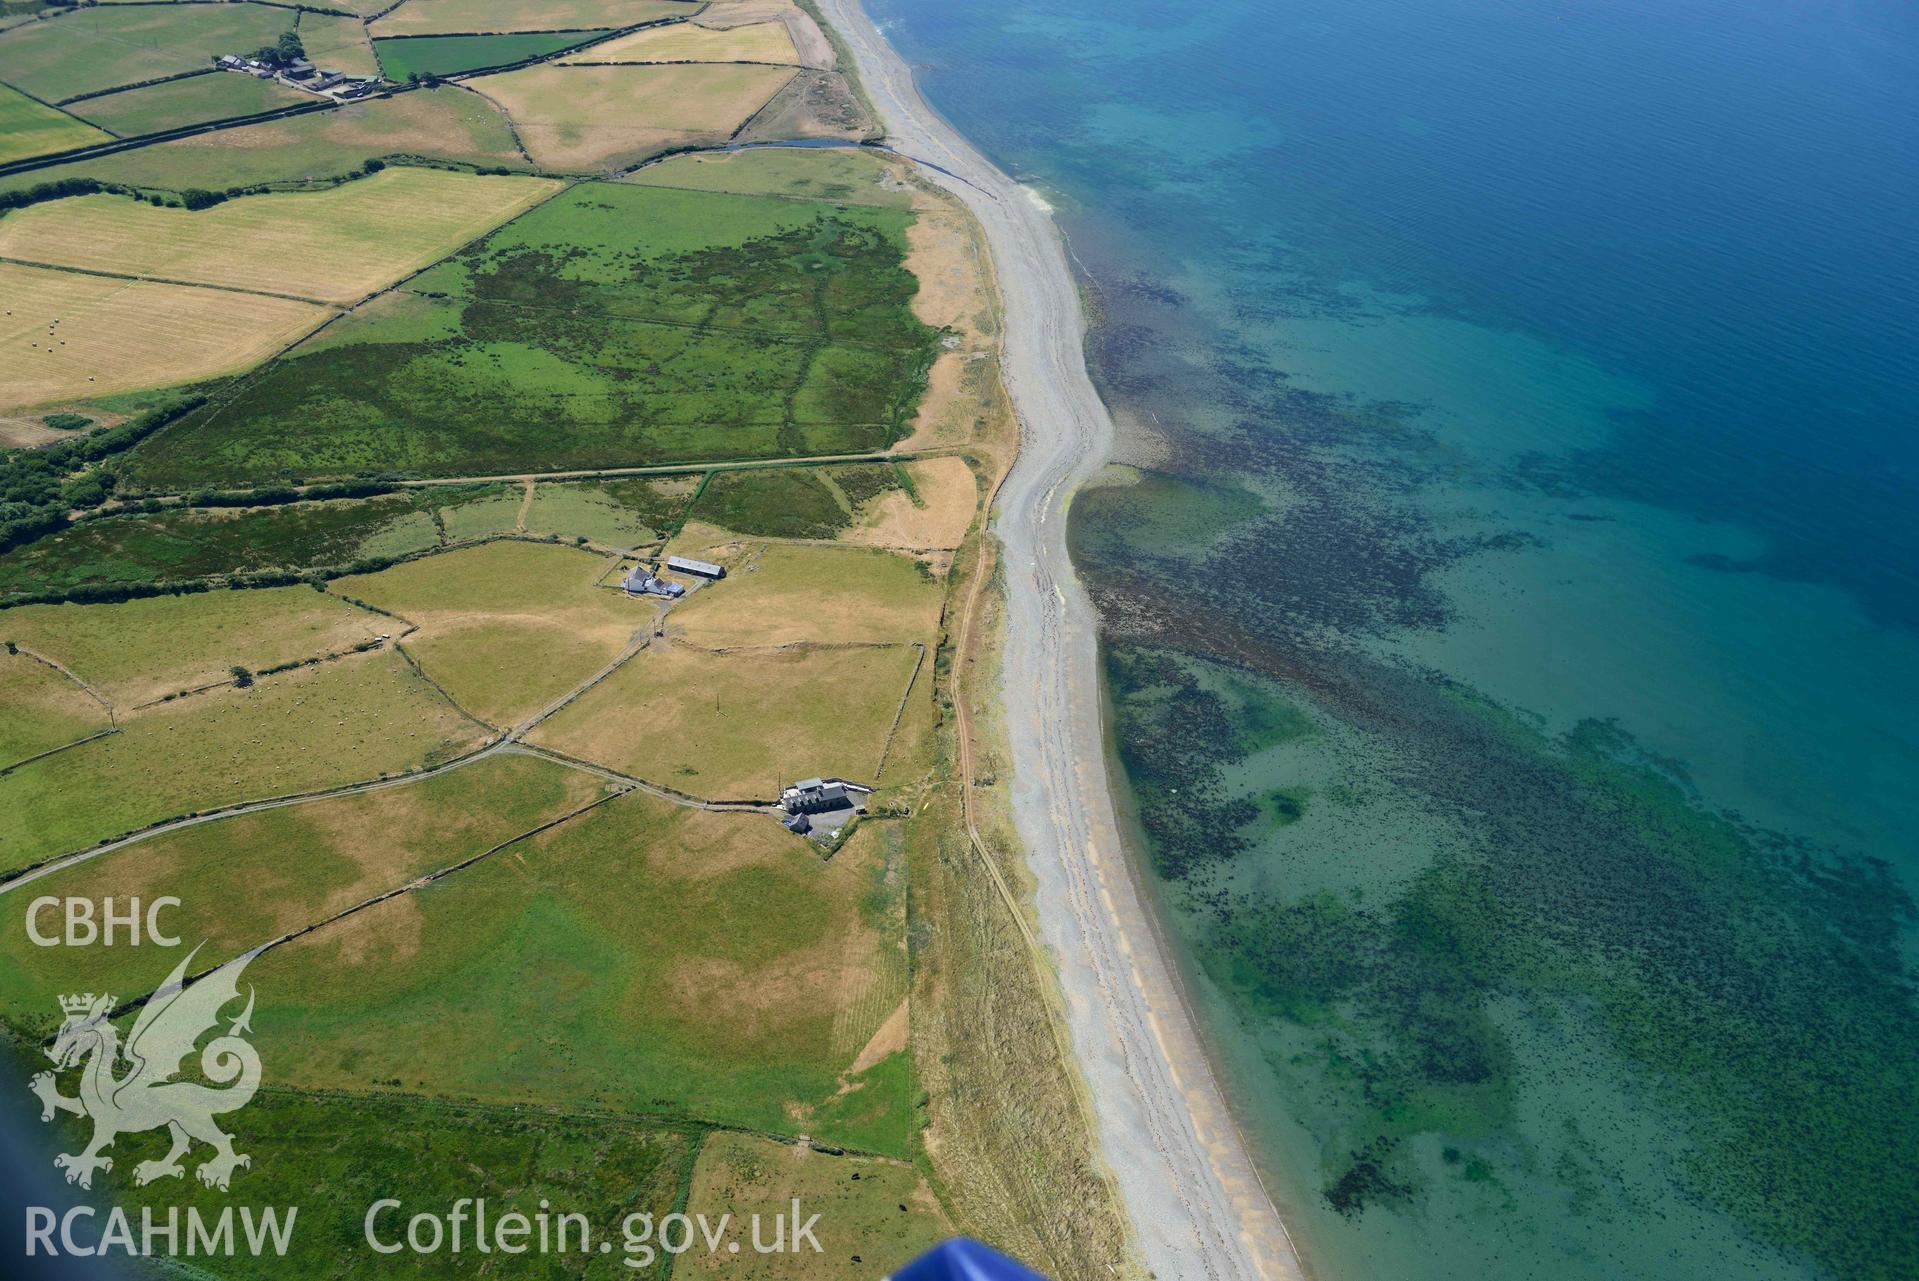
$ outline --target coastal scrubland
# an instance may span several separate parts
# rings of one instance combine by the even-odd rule
[[[429,475],[460,475],[853,451],[888,445],[915,404],[933,335],[908,309],[914,279],[902,268],[905,215],[892,211],[583,183],[409,282],[408,290],[329,326],[321,341],[293,351],[135,451],[126,470],[138,484],[245,483],[402,471]]]

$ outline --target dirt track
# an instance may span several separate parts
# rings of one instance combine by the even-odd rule
[[[1291,1243],[1250,1162],[1204,1058],[1172,970],[1126,865],[1106,773],[1098,684],[1094,613],[1072,570],[1066,547],[1066,503],[1109,454],[1114,428],[1084,368],[1084,316],[1059,234],[1045,206],[999,171],[923,102],[906,66],[852,0],[820,0],[823,11],[851,48],[866,88],[883,117],[891,146],[919,162],[929,178],[963,199],[986,229],[1005,306],[1004,374],[1021,422],[1021,454],[1001,490],[993,527],[1003,544],[1008,598],[1004,680],[1018,829],[1037,879],[1041,932],[1055,953],[1075,1049],[1095,1103],[1102,1152],[1115,1174],[1146,1265],[1160,1278],[1275,1278],[1301,1275]]]

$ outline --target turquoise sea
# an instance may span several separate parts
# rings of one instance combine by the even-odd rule
[[[1121,462],[1074,506],[1075,554],[1102,610],[1117,762],[1138,804],[1140,847],[1243,1122],[1312,1271],[1325,1278],[1919,1277],[1919,171],[1919,9],[1901,0],[1029,0],[878,0],[871,6],[939,109],[1059,212],[1095,311],[1094,373],[1123,427]]]

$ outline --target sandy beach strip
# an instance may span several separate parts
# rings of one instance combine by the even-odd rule
[[[1037,901],[1043,936],[1055,953],[1075,1051],[1096,1107],[1100,1146],[1119,1186],[1144,1261],[1157,1277],[1234,1281],[1301,1277],[1293,1245],[1249,1157],[1206,1059],[1171,965],[1127,864],[1106,770],[1094,611],[1069,562],[1065,510],[1076,489],[1110,454],[1114,425],[1087,374],[1084,355],[1085,318],[1058,230],[1044,204],[997,169],[923,101],[904,62],[853,0],[820,0],[821,9],[849,46],[893,148],[920,163],[928,178],[963,198],[986,232],[1004,300],[1004,375],[1022,427],[1019,456],[1000,493],[993,526],[1005,549],[1007,604],[1003,694],[1013,763],[1016,824],[1038,882]]]

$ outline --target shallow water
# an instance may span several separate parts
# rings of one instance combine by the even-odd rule
[[[943,112],[1060,212],[1097,313],[1094,372],[1127,431],[1126,462],[1074,508],[1076,552],[1105,618],[1118,743],[1156,876],[1236,1101],[1311,1264],[1328,1277],[1919,1275],[1919,1016],[1913,1007],[1919,803],[1919,12],[1894,4],[1634,0],[1601,6],[1470,0],[975,3],[881,0],[872,7]]]

